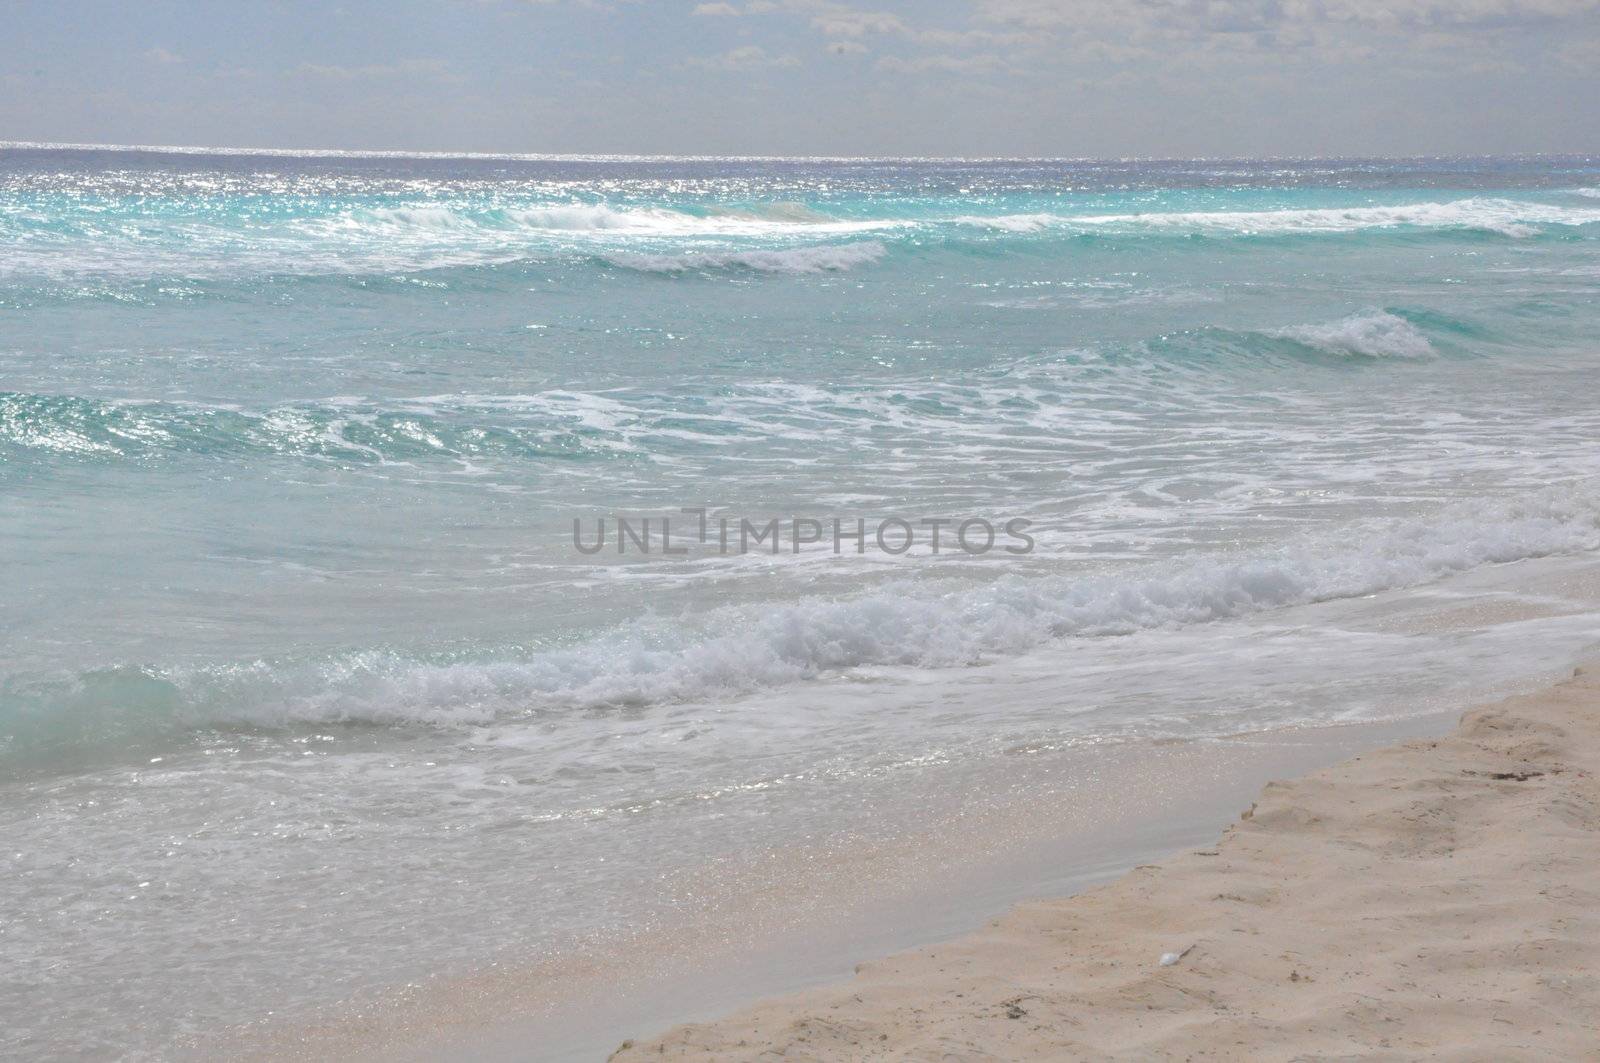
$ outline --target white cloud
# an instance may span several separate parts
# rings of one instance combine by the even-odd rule
[[[1024,32],[1001,32],[979,29],[958,30],[940,29],[917,30],[913,35],[918,42],[933,46],[951,48],[973,47],[978,45],[1001,46],[1028,45],[1039,43],[1039,36]]]
[[[870,34],[904,33],[908,31],[906,23],[898,16],[887,12],[859,11],[840,9],[813,16],[812,25],[827,36],[858,38]]]
[[[465,79],[451,71],[447,63],[437,59],[409,59],[390,64],[374,64],[358,66],[346,66],[304,63],[294,69],[291,74],[334,81],[349,81],[400,78],[424,79],[441,82],[459,82]]]
[[[1120,0],[977,0],[979,18],[1040,29],[1074,28],[1115,24],[1203,32],[1248,32],[1298,23],[1361,23],[1377,25],[1412,25],[1511,24],[1562,19],[1600,12],[1600,0]]]
[[[1559,58],[1562,63],[1573,70],[1593,76],[1600,71],[1600,39],[1573,40],[1562,46],[1558,53]]]
[[[916,74],[934,72],[969,74],[989,72],[1006,69],[1009,65],[1003,57],[989,52],[966,56],[933,55],[910,58],[891,56],[882,58],[875,64],[876,68],[887,73]]]
[[[165,65],[181,64],[184,60],[181,55],[162,47],[154,47],[143,53],[143,57],[149,61]]]
[[[740,11],[731,4],[724,2],[699,3],[692,11],[692,15],[704,17],[736,17],[740,15]]]
[[[875,35],[899,37],[931,48],[948,49],[955,48],[1033,46],[1042,42],[1038,34],[1013,30],[983,28],[966,25],[959,28],[922,26],[898,14],[886,11],[857,9],[835,0],[786,0],[785,9],[793,13],[808,15],[813,29],[834,40],[857,40]],[[745,10],[754,11],[753,2]]]
[[[796,57],[789,55],[771,55],[762,47],[755,45],[746,45],[731,50],[720,55],[707,57],[693,57],[687,60],[687,65],[704,69],[729,70],[749,70],[779,68],[793,68],[802,65]]]
[[[1503,22],[1519,22],[1568,18],[1600,10],[1600,0],[1294,0],[1286,7],[1293,16],[1314,18],[1319,16],[1335,21],[1356,21],[1377,23],[1454,24]]]

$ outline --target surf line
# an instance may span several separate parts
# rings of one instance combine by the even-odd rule
[[[748,517],[709,516],[706,507],[680,509],[680,513],[695,516],[697,527],[674,543],[671,517],[610,516],[610,541],[618,555],[634,552],[675,558],[704,553],[713,547],[719,556],[735,556],[764,551],[776,555],[786,547],[795,555],[808,547],[831,547],[834,554],[845,554],[847,542],[860,555],[872,550],[896,557],[921,544],[932,554],[957,551],[969,555],[982,555],[996,549],[1012,555],[1032,554],[1037,538],[1027,532],[1034,522],[1018,516],[1004,519],[888,516],[874,520],[870,532],[868,517],[840,518],[772,517],[760,523]],[[608,547],[608,517],[595,517],[592,537],[585,534],[583,517],[572,519],[572,545],[581,555],[597,555]]]

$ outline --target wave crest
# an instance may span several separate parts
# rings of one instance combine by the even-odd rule
[[[1334,208],[1291,208],[1249,211],[1181,211],[1090,215],[1024,214],[983,217],[965,216],[951,219],[954,223],[987,227],[1011,233],[1032,233],[1054,230],[1094,233],[1183,232],[1225,235],[1278,235],[1347,233],[1374,230],[1448,230],[1486,232],[1517,238],[1538,235],[1540,226],[1576,227],[1600,222],[1600,210],[1491,198],[1472,198],[1459,201]]]
[[[1269,331],[1268,335],[1292,341],[1327,353],[1375,358],[1423,359],[1435,356],[1436,351],[1426,336],[1406,319],[1387,311],[1377,311],[1351,316],[1329,324],[1295,326]]]
[[[368,227],[425,233],[486,233],[519,231],[566,235],[665,237],[678,236],[760,236],[818,232],[848,233],[892,227],[900,223],[890,219],[838,219],[793,202],[739,206],[708,205],[703,207],[615,206],[604,203],[567,202],[511,207],[468,209],[452,205],[426,203],[375,208],[306,223],[312,228],[358,229]]]
[[[1365,525],[1256,556],[1206,556],[1106,576],[1005,577],[981,587],[894,585],[854,598],[801,600],[757,609],[722,608],[692,630],[682,622],[632,625],[578,646],[500,659],[421,660],[389,652],[354,653],[319,660],[259,661],[201,668],[120,668],[61,678],[0,683],[0,752],[117,739],[130,731],[223,726],[266,728],[335,723],[460,727],[558,711],[681,702],[743,694],[867,666],[952,667],[990,656],[1019,654],[1059,639],[1113,636],[1234,619],[1271,610],[1419,585],[1487,564],[1600,548],[1600,502],[1590,490],[1565,486],[1507,502],[1452,506],[1429,517]]]
[[[674,254],[621,253],[605,256],[605,260],[614,266],[643,272],[672,274],[739,269],[770,273],[803,274],[843,271],[875,262],[884,256],[886,248],[879,240],[837,245],[819,245],[783,250],[756,250],[697,252]]]

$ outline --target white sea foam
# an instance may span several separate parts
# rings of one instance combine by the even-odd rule
[[[1340,208],[1292,208],[1252,211],[1182,211],[1091,215],[1024,214],[989,217],[962,216],[950,220],[960,224],[981,225],[1012,232],[1035,232],[1050,228],[1104,230],[1188,230],[1205,233],[1257,234],[1334,233],[1403,228],[1486,231],[1514,237],[1534,236],[1542,225],[1578,226],[1600,222],[1600,210],[1491,198],[1474,198],[1456,201]]]
[[[373,208],[326,219],[311,220],[304,224],[316,230],[330,226],[356,230],[369,226],[442,232],[494,231],[520,228],[569,232],[612,231],[647,233],[693,232],[698,219],[691,215],[664,208],[617,209],[601,204],[567,203],[524,208],[464,210],[445,205],[423,203],[403,206]]]
[[[718,228],[714,221],[679,211],[662,208],[617,209],[601,204],[565,204],[531,208],[506,210],[506,216],[519,225],[537,229],[565,231],[601,231],[655,233],[690,233]]]
[[[372,221],[396,227],[419,229],[440,232],[452,232],[471,227],[470,219],[465,215],[442,206],[420,205],[416,206],[373,209],[364,217],[347,216],[336,219],[333,224],[347,228],[360,228],[363,222]]]
[[[995,216],[962,216],[952,219],[955,223],[990,228],[1013,233],[1029,233],[1036,232],[1070,221],[1065,216],[1037,213],[1033,214],[999,215]]]
[[[1355,355],[1373,358],[1421,359],[1434,356],[1436,352],[1426,336],[1407,320],[1385,310],[1354,315],[1330,324],[1304,325],[1273,330],[1267,334],[1287,339],[1330,353]]]
[[[879,260],[885,253],[885,246],[876,240],[837,245],[818,245],[782,250],[723,251],[675,254],[620,253],[608,256],[606,260],[617,266],[646,272],[673,273],[714,270],[743,269],[773,273],[804,274],[847,270]]]
[[[468,726],[531,713],[709,699],[772,688],[864,666],[953,667],[996,655],[1017,655],[1054,640],[1125,635],[1143,630],[1204,624],[1283,608],[1413,586],[1488,564],[1600,548],[1600,501],[1591,490],[1567,486],[1503,503],[1452,506],[1431,516],[1367,525],[1336,537],[1308,539],[1256,556],[1209,556],[1094,577],[1006,577],[981,586],[896,585],[852,598],[801,600],[759,608],[727,606],[696,622],[633,625],[577,646],[514,659],[429,663],[379,651],[312,662],[258,662],[232,667],[141,674],[138,682],[165,687],[202,719],[262,726],[346,721]]]
[[[428,232],[478,232],[487,234],[523,231],[581,236],[757,236],[806,233],[854,233],[894,227],[905,223],[891,219],[835,219],[800,205],[785,203],[740,207],[709,206],[700,211],[653,206],[615,206],[603,203],[568,202],[484,210],[465,210],[433,203],[369,209],[333,220],[334,227],[357,228],[368,225],[400,229],[413,228]]]
[[[1395,230],[1472,231],[1527,238],[1551,226],[1572,227],[1600,222],[1600,208],[1478,198],[1407,205],[1249,211],[1184,211],[1119,214],[1025,213],[944,217],[829,217],[807,206],[781,201],[764,204],[645,205],[591,202],[531,202],[515,205],[425,199],[381,207],[348,207],[333,213],[265,218],[247,228],[209,215],[167,218],[143,217],[135,205],[125,208],[137,224],[111,225],[101,216],[76,218],[75,227],[58,232],[26,227],[1,236],[0,277],[175,276],[204,279],[278,273],[295,275],[396,274],[422,270],[556,260],[602,248],[619,266],[657,272],[736,268],[775,272],[817,272],[852,268],[870,260],[870,242],[836,253],[792,246],[802,240],[862,238],[893,232],[937,232],[978,226],[1003,237],[1100,235],[1119,238],[1152,234],[1279,235]],[[729,247],[736,241],[759,245],[748,248]]]

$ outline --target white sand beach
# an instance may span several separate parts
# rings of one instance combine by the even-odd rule
[[[767,1001],[728,1017],[621,1046],[614,1060],[1101,1059],[1568,1059],[1591,1058],[1600,1039],[1600,865],[1594,858],[1600,827],[1600,676],[1585,670],[1545,691],[1470,711],[1447,738],[1413,740],[1354,758],[1296,781],[1271,783],[1216,844],[1136,869],[1114,883],[1067,899],[1022,904],[977,934],[864,964],[847,983]]]

